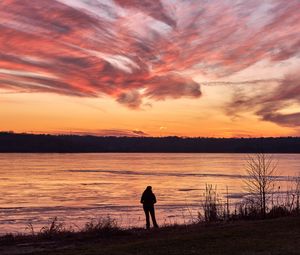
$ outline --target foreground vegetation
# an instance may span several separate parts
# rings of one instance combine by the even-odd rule
[[[8,243],[8,237],[2,237],[0,245],[0,254],[4,255],[9,254],[64,255],[99,255],[103,254],[107,255],[120,254],[124,255],[129,254],[153,254],[157,255],[164,254],[178,254],[182,255],[189,254],[258,254],[300,254],[300,217],[287,217],[282,218],[252,221],[240,221],[217,223],[205,223],[183,226],[170,226],[148,231],[141,229],[136,229],[124,230],[112,228],[106,230],[102,229],[77,233],[58,233],[51,235],[46,235],[32,238],[21,236],[13,238]]]

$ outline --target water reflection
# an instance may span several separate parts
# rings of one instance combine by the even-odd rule
[[[122,226],[144,225],[143,212],[139,203],[140,195],[146,186],[151,185],[159,201],[156,206],[158,222],[181,222],[186,221],[197,214],[206,183],[217,185],[219,192],[225,194],[228,185],[231,203],[243,196],[243,184],[242,180],[245,176],[245,154],[124,154],[98,153],[94,154],[0,154],[0,224],[2,232],[22,231],[30,219],[37,228],[48,222],[49,217],[56,217],[80,225],[92,218],[109,214],[117,219]],[[300,155],[292,154],[278,154],[278,173],[282,176],[281,181],[290,176],[298,175],[300,170]]]

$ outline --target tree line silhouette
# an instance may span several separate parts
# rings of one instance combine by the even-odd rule
[[[59,153],[100,152],[180,152],[193,153],[191,152],[211,153],[300,153],[300,137],[279,137],[257,138],[207,138],[201,137],[197,138],[175,137],[177,136],[163,137],[110,137],[71,135],[30,134],[26,133],[0,132],[0,152],[55,152]]]

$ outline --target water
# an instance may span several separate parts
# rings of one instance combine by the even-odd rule
[[[72,225],[74,229],[82,227],[90,219],[108,215],[117,219],[120,225],[127,227],[144,225],[144,215],[139,201],[141,194],[147,185],[151,185],[158,201],[156,208],[157,217],[160,224],[167,223],[181,223],[191,221],[196,215],[199,210],[206,183],[217,185],[220,194],[225,195],[227,185],[231,198],[229,202],[233,203],[242,197],[245,172],[245,154],[175,154],[161,153],[151,154],[137,153],[133,154],[121,153],[66,154],[0,154],[0,233],[15,232],[26,232],[25,227],[30,221],[36,230],[49,223],[50,219],[57,216],[59,220],[65,221],[67,225]],[[300,175],[300,154],[276,154],[275,158],[278,162],[277,173],[285,177]]]

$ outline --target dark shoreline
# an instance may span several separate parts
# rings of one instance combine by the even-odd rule
[[[70,135],[29,134],[25,133],[0,132],[0,153],[283,153],[296,154],[300,153],[300,137],[272,137],[250,138],[190,138],[171,136],[173,137],[108,137],[92,136]]]

